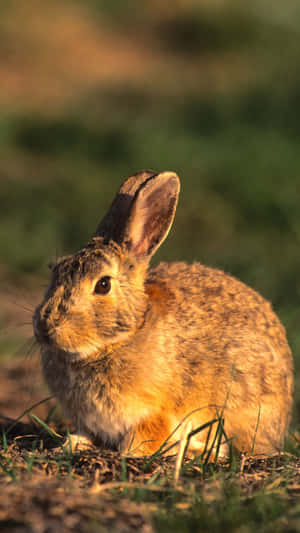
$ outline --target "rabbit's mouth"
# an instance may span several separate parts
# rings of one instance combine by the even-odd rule
[[[36,338],[42,349],[58,351],[64,354],[65,357],[77,359],[85,359],[101,352],[101,348],[97,344],[86,341],[87,342],[80,342],[71,335],[68,335],[64,330],[62,331],[58,328],[44,328],[34,320],[34,333]]]

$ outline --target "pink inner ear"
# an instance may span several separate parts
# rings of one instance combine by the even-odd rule
[[[138,256],[143,256],[150,255],[152,251],[156,248],[163,239],[169,229],[176,202],[176,196],[164,187],[159,187],[143,198],[142,205],[139,206],[136,213],[137,217],[133,230],[133,251]]]

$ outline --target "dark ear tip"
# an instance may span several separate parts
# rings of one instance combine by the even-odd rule
[[[159,197],[158,191],[161,186],[164,197],[173,196],[175,205],[177,200],[180,187],[179,179],[176,173],[171,171],[167,171],[159,173],[151,170],[141,170],[125,180],[121,186],[108,212],[99,225],[94,235],[104,237],[108,240],[111,239],[121,243],[124,236],[125,227],[131,211],[134,202],[137,196],[143,197],[148,195],[152,191],[156,197]]]

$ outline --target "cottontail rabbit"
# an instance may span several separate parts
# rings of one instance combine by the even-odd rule
[[[196,428],[222,414],[226,434],[237,451],[271,454],[282,449],[291,414],[293,385],[293,362],[284,329],[268,302],[246,285],[221,271],[198,264],[162,263],[154,268],[149,268],[149,260],[166,237],[174,217],[180,186],[176,173],[141,171],[124,182],[105,217],[88,245],[74,255],[59,259],[52,269],[52,277],[43,301],[34,314],[35,334],[41,346],[43,372],[48,385],[60,402],[65,413],[76,425],[79,432],[93,443],[138,455],[152,454],[171,435],[170,442],[178,440],[182,419],[189,420],[189,428]],[[207,429],[192,437],[190,447],[191,453],[201,453],[210,437]]]

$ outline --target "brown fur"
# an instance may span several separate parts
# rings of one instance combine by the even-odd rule
[[[291,414],[293,386],[293,364],[284,329],[268,302],[247,286],[223,272],[199,264],[163,263],[155,268],[148,268],[149,259],[167,235],[174,216],[180,181],[174,173],[155,174],[149,171],[130,178],[122,185],[120,192],[94,238],[85,248],[73,256],[61,259],[53,268],[51,281],[43,302],[36,310],[34,318],[35,333],[41,345],[43,370],[50,389],[55,393],[65,412],[76,424],[79,431],[98,444],[120,448],[139,455],[153,453],[178,426],[171,438],[171,442],[180,438],[182,427],[181,422],[186,416],[194,429],[219,415],[224,416],[226,433],[238,451],[251,452],[253,447],[256,453],[273,453],[282,449]],[[105,295],[94,293],[95,283],[104,276],[111,276],[111,290]],[[202,451],[208,431],[192,437],[190,449],[196,452]],[[118,219],[119,207],[122,214],[122,228]]]

